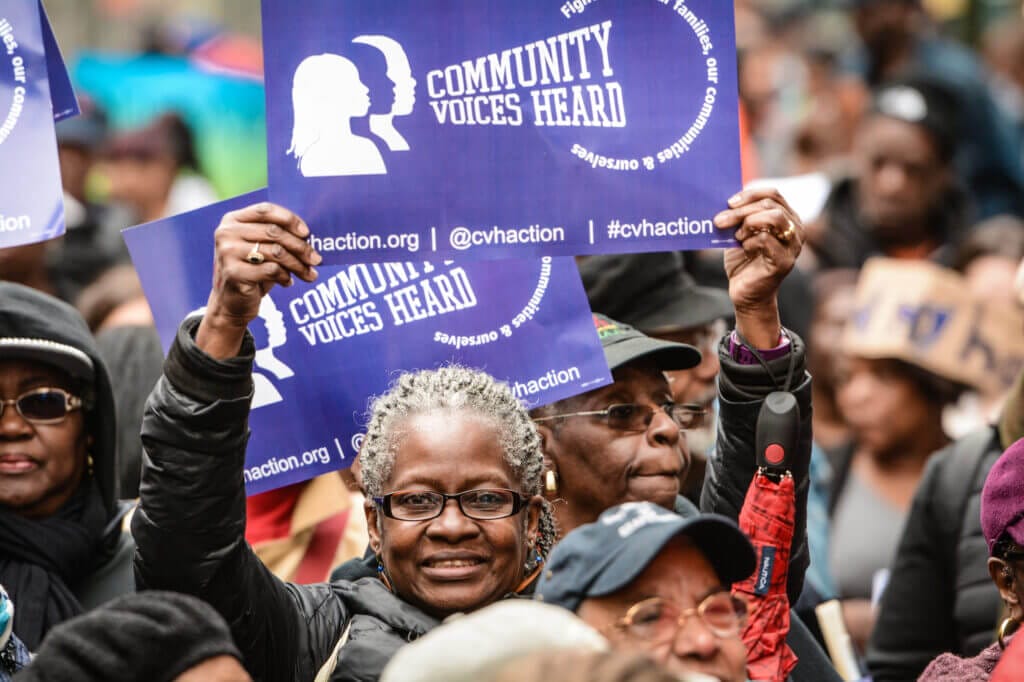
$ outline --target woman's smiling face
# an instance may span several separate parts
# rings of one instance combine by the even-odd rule
[[[530,547],[536,543],[542,498],[537,495],[521,512],[505,518],[481,521],[464,516],[456,500],[448,500],[439,517],[424,521],[404,521],[386,517],[376,505],[368,501],[366,508],[371,544],[384,566],[394,592],[403,599],[437,618],[486,606],[516,589],[525,576],[524,566],[533,553]],[[394,462],[383,493],[401,490],[421,490],[453,494],[480,488],[500,488],[525,493],[507,460],[499,429],[486,418],[460,411],[444,410],[411,416],[396,428]]]

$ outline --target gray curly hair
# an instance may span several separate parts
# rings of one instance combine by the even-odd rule
[[[408,417],[439,410],[467,411],[488,420],[498,429],[506,460],[520,483],[522,493],[530,496],[541,495],[544,468],[540,437],[526,409],[514,395],[508,385],[483,372],[458,366],[448,366],[435,370],[427,370],[402,374],[387,393],[378,397],[373,401],[366,433],[360,453],[362,483],[366,496],[372,497],[384,494],[383,488],[391,473],[394,462],[397,426]],[[541,516],[536,550],[545,559],[557,538],[556,527],[549,503],[545,501]]]

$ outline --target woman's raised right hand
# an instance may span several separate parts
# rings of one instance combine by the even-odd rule
[[[258,315],[261,298],[276,284],[291,286],[294,276],[306,282],[313,282],[318,275],[314,267],[323,261],[306,240],[311,232],[304,221],[286,208],[269,202],[261,202],[224,215],[215,233],[214,269],[212,286],[205,314],[196,335],[197,347],[216,359],[234,357],[240,350],[246,327]]]

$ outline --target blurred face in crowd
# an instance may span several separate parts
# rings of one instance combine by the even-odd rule
[[[816,306],[810,329],[813,342],[809,347],[809,360],[813,368],[812,373],[816,380],[824,376],[828,385],[834,386],[835,382],[837,355],[839,351],[845,326],[854,311],[855,303],[855,279],[837,286],[825,294]]]
[[[901,453],[917,450],[916,443],[934,441],[933,431],[941,428],[938,408],[924,397],[913,380],[902,371],[899,365],[892,361],[879,359],[847,358],[841,364],[838,380],[838,402],[841,413],[853,432],[856,442],[877,457],[884,459],[899,457]]]
[[[714,442],[715,430],[717,426],[716,420],[711,417],[717,395],[716,380],[721,368],[718,357],[717,343],[726,332],[726,322],[720,319],[705,325],[673,332],[651,333],[650,336],[667,341],[691,345],[700,350],[702,358],[700,364],[690,369],[664,372],[668,378],[673,401],[680,404],[694,404],[707,411],[709,416],[699,428],[687,431],[687,445],[690,453],[702,453],[709,449]]]
[[[685,610],[695,609],[709,596],[725,590],[704,555],[686,539],[682,539],[667,545],[636,579],[626,587],[610,595],[583,600],[577,612],[579,617],[606,636],[615,649],[645,653],[676,674],[699,672],[727,682],[743,682],[746,678],[746,649],[741,637],[741,626],[726,632],[713,630],[705,618],[693,612],[683,617]],[[665,606],[637,608],[632,612],[643,616],[627,617],[633,607],[652,598],[660,598]]]
[[[679,475],[689,469],[690,457],[683,434],[677,424],[659,407],[673,400],[666,376],[650,361],[638,360],[613,371],[613,384],[553,405],[547,410],[552,415],[604,410],[614,404],[640,404],[657,408],[645,431],[614,430],[603,417],[577,416],[538,424],[550,468],[557,473],[559,490],[556,497],[565,500],[565,504],[554,504],[564,533],[581,524],[595,521],[601,512],[615,505],[631,501],[649,501],[671,510],[679,490]]]
[[[92,154],[86,147],[75,144],[60,144],[58,148],[59,162],[63,190],[79,201],[84,202],[85,198],[87,177],[92,165]]]
[[[700,350],[702,357],[700,364],[690,369],[664,372],[669,379],[673,400],[678,403],[697,404],[705,408],[712,404],[717,395],[715,381],[720,370],[717,349],[717,344],[726,331],[726,322],[720,319],[705,325],[670,332],[650,333],[650,336],[666,341],[690,345]]]
[[[873,55],[885,54],[895,45],[902,44],[913,30],[916,9],[912,0],[867,0],[860,3],[855,10],[853,16],[854,25],[867,50]]]
[[[854,150],[858,173],[858,210],[875,236],[886,244],[914,244],[927,237],[929,216],[941,202],[950,185],[951,174],[948,163],[940,157],[934,141],[921,126],[880,115],[871,115],[862,125],[855,139]]]
[[[252,678],[237,659],[228,655],[222,655],[207,660],[177,676],[173,682],[252,682]]]
[[[531,547],[536,541],[543,498],[537,496],[519,513],[500,519],[478,520],[465,516],[456,500],[448,500],[437,518],[420,521],[405,521],[387,517],[379,507],[368,501],[366,510],[371,546],[380,559],[395,593],[427,613],[442,618],[455,612],[471,611],[491,603],[516,590],[525,576],[524,566],[533,555]],[[414,415],[396,428],[394,463],[383,492],[408,491],[431,491],[452,494],[484,488],[506,489],[522,493],[521,485],[505,457],[500,429],[479,415],[447,410]]]
[[[14,404],[5,404],[0,419],[0,505],[28,518],[44,518],[55,513],[77,490],[86,469],[86,450],[88,438],[85,432],[82,409],[71,411],[57,423],[36,423],[23,418]],[[48,365],[20,360],[0,360],[0,399],[13,400],[31,390],[45,387],[65,389],[72,392],[72,383],[66,374]]]
[[[150,207],[165,202],[177,174],[175,159],[169,154],[155,154],[139,152],[119,154],[108,158],[103,165],[103,171],[109,181],[110,195],[112,199],[122,202],[139,211],[146,210]]]
[[[988,66],[998,78],[996,87],[997,91],[1012,88],[1024,96],[1024,22],[994,22],[987,28],[983,37],[983,56]]]

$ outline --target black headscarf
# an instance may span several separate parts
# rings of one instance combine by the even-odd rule
[[[78,581],[109,558],[116,543],[116,534],[105,534],[107,519],[98,490],[90,479],[56,514],[44,519],[26,519],[0,507],[0,581],[13,597],[15,602],[14,631],[30,650],[36,650],[49,628],[82,613],[82,608],[72,590]]]

